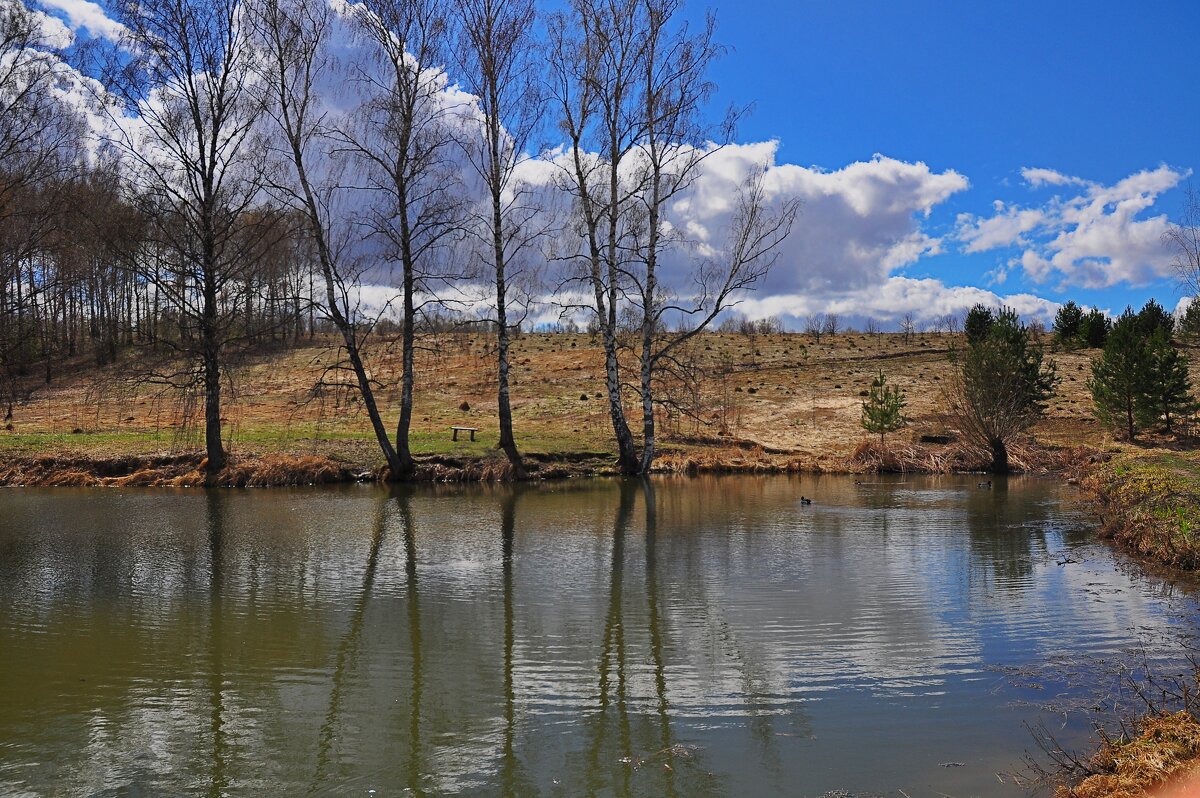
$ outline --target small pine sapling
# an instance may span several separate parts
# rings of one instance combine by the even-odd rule
[[[879,434],[882,445],[886,433],[896,431],[905,425],[909,419],[902,413],[906,403],[904,391],[897,385],[887,385],[882,369],[873,381],[866,400],[862,404],[862,426],[867,432]]]

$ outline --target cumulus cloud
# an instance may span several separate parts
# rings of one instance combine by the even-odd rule
[[[40,34],[38,48],[64,49],[71,46],[74,42],[74,35],[69,27],[57,17],[36,9],[31,9],[32,15],[37,22]]]
[[[100,5],[89,0],[40,0],[41,7],[59,12],[65,17],[67,24],[74,31],[85,30],[92,35],[108,39],[114,42],[119,41],[124,31],[123,26],[111,19]]]
[[[943,250],[943,239],[923,227],[924,220],[936,206],[969,187],[968,178],[953,170],[937,172],[921,162],[908,162],[880,155],[833,170],[777,162],[778,142],[764,141],[710,148],[692,183],[668,209],[668,222],[680,239],[661,260],[663,274],[676,290],[684,290],[697,259],[719,258],[733,220],[737,192],[752,174],[761,173],[767,200],[778,209],[787,201],[798,200],[803,204],[790,235],[780,248],[776,266],[759,285],[743,311],[754,316],[781,314],[791,318],[804,315],[795,308],[825,307],[850,302],[850,296],[872,301],[898,276],[898,270]],[[521,165],[520,178],[553,194],[556,176],[567,155],[559,148]]]
[[[797,197],[804,203],[800,216],[764,289],[773,292],[850,290],[879,284],[892,272],[940,250],[941,240],[920,229],[920,217],[927,216],[934,207],[970,185],[965,177],[951,169],[937,174],[924,163],[909,163],[880,155],[831,171],[785,164],[774,165],[774,143],[750,147],[771,146],[766,185],[779,196]],[[713,188],[702,184],[698,190]]]
[[[776,163],[777,141],[729,145],[707,158],[696,181],[671,210],[672,224],[704,242],[720,242],[730,223],[737,189],[755,169],[763,169],[766,194],[776,204],[798,198],[803,204],[791,234],[780,250],[779,261],[759,290],[779,294],[806,293],[826,294],[881,285],[890,273],[940,251],[942,241],[923,230],[919,221],[937,205],[969,186],[967,178],[952,170],[937,173],[921,162],[911,163],[879,155],[835,170]]]
[[[964,249],[967,253],[981,252],[1001,247],[1027,244],[1023,235],[1046,223],[1045,213],[1039,209],[1023,209],[1019,207],[1009,207],[998,200],[994,205],[997,214],[989,218],[978,219],[968,214],[960,214],[958,220],[960,227],[959,239],[966,245]]]
[[[1161,240],[1171,224],[1165,214],[1147,215],[1161,195],[1176,186],[1191,173],[1164,166],[1140,171],[1110,186],[1065,176],[1048,169],[1025,169],[1022,173],[1031,186],[1051,185],[1076,187],[1074,194],[1057,195],[1041,206],[1029,207],[996,203],[992,216],[959,215],[956,235],[966,253],[1013,249],[1008,266],[1021,268],[1034,282],[1043,283],[1055,278],[1061,287],[1105,288],[1121,283],[1141,286],[1171,273],[1171,257]]]
[[[775,315],[797,327],[809,313],[835,313],[847,323],[859,326],[867,319],[894,324],[910,313],[918,320],[925,321],[949,315],[960,315],[977,302],[992,307],[1004,305],[1015,309],[1023,318],[1051,323],[1060,304],[1028,293],[1000,294],[975,286],[948,286],[936,279],[894,276],[868,289],[835,292],[816,296],[806,294],[776,295],[756,295],[746,298],[736,309],[751,319]]]
[[[1032,168],[1026,167],[1021,170],[1022,178],[1033,188],[1038,188],[1044,185],[1060,186],[1065,185],[1086,185],[1087,181],[1080,178],[1066,175],[1055,170],[1043,168]]]

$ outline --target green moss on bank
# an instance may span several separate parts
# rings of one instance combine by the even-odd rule
[[[1200,568],[1200,452],[1156,452],[1125,452],[1100,466],[1087,478],[1087,485],[1102,506],[1103,534],[1139,555],[1169,565],[1192,570]]]

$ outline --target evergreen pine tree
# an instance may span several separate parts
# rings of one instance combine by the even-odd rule
[[[906,402],[904,391],[897,385],[888,386],[881,369],[870,389],[868,397],[862,404],[862,425],[865,430],[872,433],[878,433],[882,444],[886,433],[895,431],[905,425],[908,420],[903,413]]]
[[[1148,340],[1159,330],[1163,331],[1168,341],[1174,332],[1174,318],[1159,304],[1151,297],[1137,315],[1137,322],[1138,328],[1144,338]]]
[[[992,471],[1005,474],[1008,470],[1008,444],[1014,436],[1029,429],[1042,415],[1057,382],[1056,367],[1053,362],[1044,362],[1042,347],[1031,343],[1028,328],[1020,322],[1018,314],[1010,308],[1002,308],[994,317],[988,330],[981,339],[970,342],[950,388],[951,407],[964,434],[992,452]]]
[[[1134,440],[1138,427],[1143,427],[1152,419],[1153,410],[1147,397],[1146,388],[1150,382],[1150,373],[1147,341],[1141,334],[1137,315],[1128,307],[1108,334],[1102,355],[1092,362],[1092,379],[1087,383],[1094,400],[1096,414],[1103,424],[1116,428],[1125,427],[1129,439]]]
[[[1147,405],[1155,416],[1163,421],[1165,430],[1171,433],[1173,420],[1193,412],[1196,408],[1196,401],[1190,394],[1190,378],[1187,360],[1172,345],[1160,328],[1150,340],[1147,348],[1149,378],[1146,385]]]
[[[964,323],[964,330],[969,345],[973,345],[981,341],[987,336],[995,322],[995,316],[990,308],[982,304],[976,304],[968,311]]]
[[[1081,342],[1085,347],[1098,349],[1104,346],[1111,324],[1108,319],[1101,311],[1093,308],[1083,319],[1081,324],[1080,335]]]
[[[1054,327],[1056,338],[1059,344],[1065,347],[1072,347],[1078,344],[1084,317],[1082,309],[1073,301],[1068,301],[1058,311],[1055,318]]]
[[[1180,323],[1180,332],[1186,337],[1194,340],[1200,338],[1200,296],[1192,299],[1185,311]]]

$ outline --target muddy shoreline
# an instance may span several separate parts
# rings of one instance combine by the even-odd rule
[[[386,469],[328,455],[275,453],[234,455],[226,468],[215,474],[205,474],[202,453],[193,452],[140,455],[97,456],[74,453],[47,453],[0,458],[0,487],[284,487],[340,483],[388,481]],[[866,440],[850,456],[804,454],[772,449],[747,441],[731,441],[715,446],[688,440],[684,446],[663,448],[652,473],[673,475],[744,474],[984,473],[989,462],[985,452],[961,445],[883,444]],[[418,468],[410,482],[512,482],[518,479],[508,461],[498,452],[484,456],[429,455],[417,458]],[[530,453],[524,457],[527,481],[618,475],[611,453]],[[1025,443],[1012,447],[1014,473],[1041,475],[1069,475],[1073,480],[1084,465],[1098,460],[1098,454],[1084,447],[1064,449]]]

